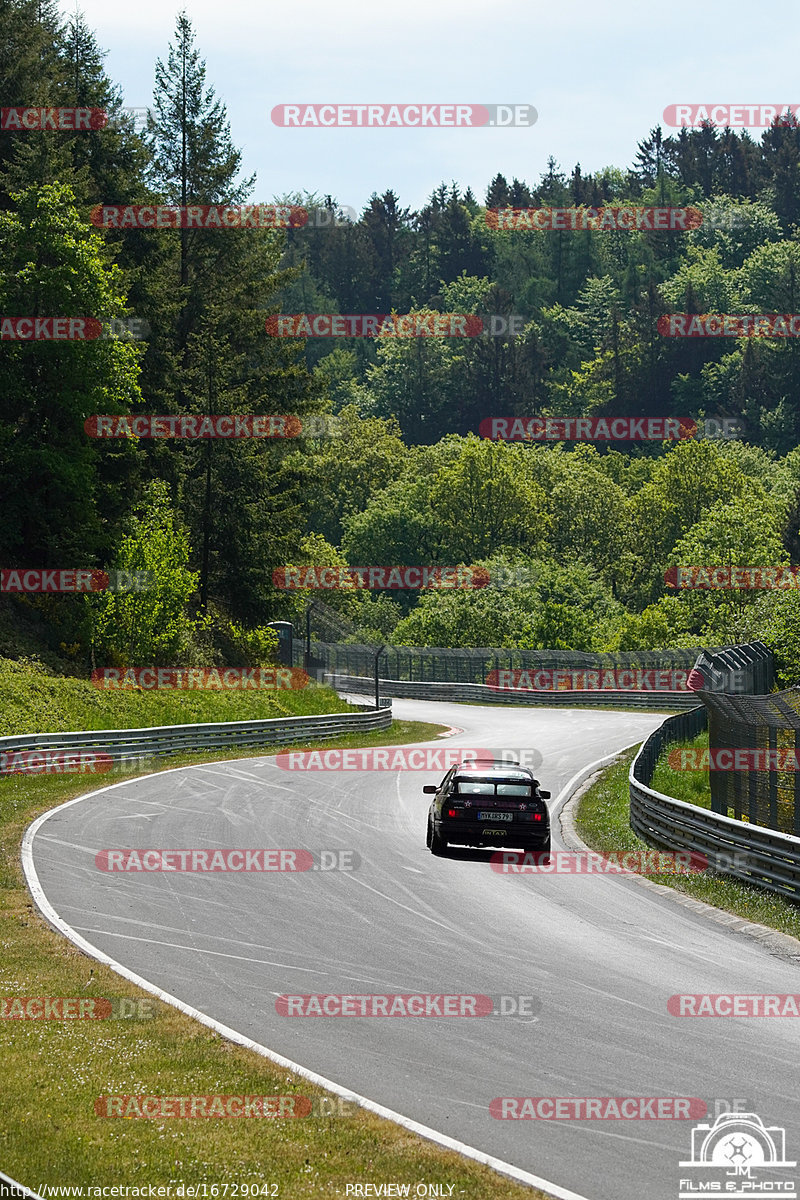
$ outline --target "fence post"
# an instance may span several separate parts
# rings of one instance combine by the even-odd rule
[[[777,772],[773,771],[768,771],[769,813],[769,824],[774,829],[778,829],[777,820]],[[773,727],[769,727],[769,746],[771,752],[777,750],[777,730]]]

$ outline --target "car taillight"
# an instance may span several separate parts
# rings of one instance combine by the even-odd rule
[[[452,809],[448,809],[448,817],[458,817],[460,810]]]
[[[542,819],[542,814],[540,813],[537,813],[533,814],[533,820],[536,821],[541,821]]]

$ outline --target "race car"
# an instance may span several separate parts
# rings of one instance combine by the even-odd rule
[[[422,793],[434,796],[428,812],[426,844],[434,855],[442,856],[454,844],[478,847],[514,848],[550,853],[551,833],[549,812],[545,802],[552,794],[542,790],[530,769],[512,763],[471,759],[453,766],[438,785],[425,785]]]

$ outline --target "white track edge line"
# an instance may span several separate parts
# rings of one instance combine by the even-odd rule
[[[552,819],[560,819],[561,811],[580,785],[594,773],[601,768],[606,766],[627,751],[642,744],[645,738],[640,738],[633,742],[596,760],[577,772],[560,791],[554,803]]]
[[[53,815],[88,798],[123,785],[118,783],[70,800],[39,816],[26,830],[22,842],[21,859],[23,871],[34,902],[48,923],[90,957],[105,964],[121,976],[219,1033],[228,1040],[247,1048],[306,1079],[313,1084],[351,1101],[380,1117],[388,1120],[429,1141],[482,1164],[518,1182],[538,1188],[556,1200],[585,1200],[589,1199],[434,1130],[346,1088],[254,1041],[173,996],[127,968],[89,942],[60,917],[45,896],[33,862],[33,840],[40,827]],[[154,776],[142,776],[139,780]]]
[[[39,1195],[2,1172],[0,1172],[0,1182],[16,1189],[30,1200],[43,1200]]]
[[[626,877],[626,881],[658,894],[665,901],[693,911],[704,919],[725,927],[732,932],[753,938],[769,952],[796,963],[800,957],[798,950],[800,939],[765,925],[737,915],[728,909],[693,897],[674,888],[657,883],[643,875],[632,873]],[[574,849],[577,841],[580,850],[595,853],[579,834],[574,812],[565,812],[580,787],[592,774],[592,770],[607,765],[616,757],[640,744],[636,742],[613,755],[606,756],[574,776],[559,795],[556,803],[560,804],[558,816],[562,839]],[[621,883],[620,877],[612,874],[608,878]]]

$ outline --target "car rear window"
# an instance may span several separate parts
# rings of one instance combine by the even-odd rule
[[[531,797],[531,786],[529,782],[513,782],[486,780],[456,779],[455,784],[455,789],[458,794],[471,795],[492,795],[514,797],[520,796]]]

